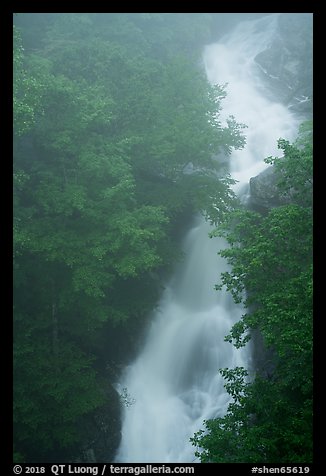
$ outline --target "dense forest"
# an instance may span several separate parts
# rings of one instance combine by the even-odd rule
[[[87,461],[87,449],[96,432],[107,445],[96,457],[98,461],[110,461],[119,443],[119,406],[127,396],[118,394],[114,386],[123,366],[133,357],[140,343],[138,339],[161,292],[164,281],[176,262],[182,259],[180,240],[186,223],[199,211],[217,228],[213,235],[225,236],[230,246],[221,253],[231,263],[232,271],[223,274],[223,283],[238,302],[243,301],[248,311],[225,339],[241,347],[252,337],[264,357],[249,379],[245,368],[220,369],[233,400],[225,417],[205,422],[206,429],[192,437],[202,462],[310,462],[312,458],[312,197],[312,124],[304,123],[294,144],[280,138],[279,145],[283,158],[265,158],[279,173],[278,188],[286,203],[263,213],[242,207],[232,189],[227,160],[231,151],[245,146],[245,126],[231,115],[223,125],[220,116],[228,85],[209,85],[201,59],[202,46],[211,41],[215,17],[209,14],[76,14],[15,14],[14,20],[14,337],[14,462]]]

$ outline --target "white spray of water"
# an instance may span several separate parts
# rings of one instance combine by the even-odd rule
[[[237,350],[223,339],[233,325],[242,316],[243,308],[234,304],[231,296],[224,291],[216,292],[213,286],[219,282],[219,274],[228,268],[225,261],[216,253],[227,245],[223,239],[208,239],[209,225],[199,218],[187,236],[184,245],[185,261],[176,271],[165,291],[154,315],[141,354],[125,371],[117,387],[121,391],[126,387],[131,404],[123,407],[122,438],[115,461],[124,463],[151,462],[195,462],[195,449],[188,439],[198,430],[203,428],[203,420],[224,415],[230,399],[218,370],[225,367],[248,366],[250,362],[250,349]],[[213,83],[228,83],[227,96],[223,104],[223,121],[230,114],[234,115],[237,121],[249,125],[246,130],[247,144],[245,150],[233,152],[231,159],[231,175],[239,181],[238,190],[267,165],[262,160],[269,155],[278,155],[277,144],[278,137],[293,138],[297,125],[293,116],[280,104],[273,103],[262,96],[255,69],[254,56],[267,47],[275,30],[276,16],[270,16],[256,21],[242,22],[218,43],[205,47],[204,58],[208,79]]]
[[[259,72],[259,67],[254,59],[258,53],[268,48],[275,34],[277,19],[278,15],[274,14],[254,21],[246,21],[239,23],[235,29],[218,43],[207,46],[204,53],[204,58],[208,80],[213,84],[227,84],[227,96],[224,100],[220,118],[223,122],[230,114],[235,116],[237,122],[246,124],[248,128],[244,130],[246,138],[246,149],[234,151],[231,158],[230,170],[232,177],[238,181],[235,191],[239,191],[243,185],[247,184],[250,178],[259,174],[266,166],[263,159],[269,156],[279,156],[280,152],[277,146],[277,140],[282,137],[291,140],[295,137],[298,126],[298,120],[284,105],[272,101],[264,97]]]

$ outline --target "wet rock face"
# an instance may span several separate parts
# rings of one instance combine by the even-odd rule
[[[260,69],[261,75],[268,90],[270,90],[272,95],[294,111],[308,115],[312,114],[312,76],[313,72],[312,57],[312,14],[298,13],[291,13],[289,14],[281,14],[278,19],[277,33],[269,48],[261,52],[255,57],[255,61]]]
[[[280,101],[296,113],[302,116],[302,120],[312,118],[312,76],[313,72],[312,57],[312,14],[296,13],[280,14],[277,23],[277,31],[269,48],[261,52],[255,57],[255,61],[260,70],[264,86],[264,93],[273,100]],[[248,206],[263,213],[272,208],[291,203],[291,195],[282,195],[276,184],[280,178],[274,167],[268,167],[259,175],[250,179],[250,197]]]
[[[277,183],[280,178],[274,167],[270,166],[258,175],[250,179],[250,193],[249,206],[258,211],[262,211],[282,205],[290,203],[290,197],[286,197],[280,193]]]

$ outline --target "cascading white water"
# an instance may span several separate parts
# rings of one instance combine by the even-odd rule
[[[177,271],[165,291],[147,337],[145,346],[140,356],[127,370],[120,385],[126,389],[134,403],[125,409],[123,424],[122,441],[117,458],[118,462],[194,462],[194,449],[189,440],[195,431],[202,427],[203,419],[224,414],[229,400],[223,386],[223,380],[217,370],[227,366],[245,365],[245,359],[228,343],[224,342],[223,337],[228,333],[233,322],[241,317],[241,309],[233,304],[231,297],[225,293],[219,294],[212,288],[218,281],[218,275],[226,266],[224,260],[217,256],[217,251],[222,244],[208,238],[209,225],[197,218],[197,222],[186,237],[184,248],[187,259]]]
[[[231,33],[227,34],[219,43],[207,46],[204,53],[204,58],[207,76],[211,83],[227,84],[227,95],[223,102],[223,107],[220,118],[225,120],[227,116],[234,115],[237,121],[245,124],[249,127],[243,131],[246,137],[246,146],[244,150],[237,150],[232,153],[230,170],[232,177],[238,181],[235,191],[248,184],[250,178],[259,174],[266,166],[263,159],[269,156],[279,156],[280,152],[277,147],[277,141],[280,137],[292,140],[295,136],[298,126],[298,120],[284,105],[272,101],[264,97],[264,89],[260,79],[259,68],[254,59],[258,53],[268,48],[275,34],[278,14],[272,14],[257,20],[240,22]]]
[[[178,269],[164,292],[147,335],[141,355],[125,370],[117,389],[127,389],[130,404],[123,408],[122,438],[115,461],[123,463],[152,462],[195,462],[194,449],[189,440],[197,430],[203,428],[203,420],[224,415],[230,399],[218,370],[225,367],[243,366],[248,368],[251,352],[247,349],[238,350],[224,340],[234,322],[240,319],[243,310],[241,306],[234,304],[231,296],[224,291],[216,292],[213,286],[219,282],[219,274],[228,267],[225,262],[218,254],[219,249],[227,247],[223,239],[208,239],[209,225],[199,218],[186,237],[184,245],[185,261]],[[242,22],[218,43],[205,47],[204,58],[208,79],[213,83],[228,83],[227,97],[224,101],[222,120],[232,113],[238,122],[248,124],[246,131],[247,144],[244,150],[233,153],[231,159],[231,174],[239,183],[234,189],[238,190],[266,166],[262,159],[269,155],[278,155],[277,138],[282,137],[292,140],[298,124],[286,108],[263,97],[259,84],[253,59],[258,52],[266,48],[275,30],[276,14],[258,20]]]

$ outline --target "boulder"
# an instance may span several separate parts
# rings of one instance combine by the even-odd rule
[[[250,196],[248,206],[259,211],[262,211],[282,205],[290,203],[290,198],[281,194],[277,184],[279,179],[279,175],[273,166],[270,166],[258,175],[251,178],[249,183],[250,191]]]

